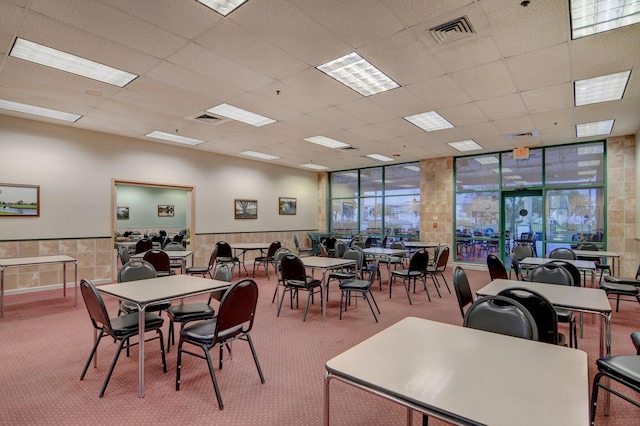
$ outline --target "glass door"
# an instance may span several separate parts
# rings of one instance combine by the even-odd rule
[[[531,245],[534,249],[536,256],[542,256],[544,253],[544,215],[542,190],[530,190],[524,191],[502,192],[503,227],[504,243],[504,253],[505,265],[509,266],[511,263],[511,252],[515,244],[521,243]]]

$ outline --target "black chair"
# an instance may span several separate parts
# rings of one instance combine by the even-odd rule
[[[282,247],[278,249],[274,255],[274,262],[276,274],[277,282],[272,299],[272,303],[274,303],[278,294],[280,287],[284,285],[282,278],[281,273],[280,263],[283,257],[288,254],[291,254],[291,252],[288,248]]]
[[[561,259],[576,260],[576,255],[574,251],[570,249],[566,248],[557,248],[553,250],[549,253],[549,258],[556,259]]]
[[[463,269],[459,266],[455,266],[453,273],[453,283],[461,314],[464,319],[465,314],[463,308],[469,304],[473,303],[473,295],[471,291],[467,276]]]
[[[261,265],[264,267],[266,276],[269,280],[268,265],[271,264],[273,265],[275,270],[274,258],[275,252],[282,247],[280,241],[273,241],[270,245],[267,252],[266,256],[259,256],[254,259],[253,274],[254,279],[255,277],[255,273],[257,268]]]
[[[432,280],[437,291],[439,296],[441,297],[439,290],[440,284],[438,276],[443,280],[450,295],[451,292],[445,277],[444,273],[447,267],[450,250],[448,246],[446,246],[437,252],[437,257],[436,262],[434,266],[429,265],[426,269],[426,273]]]
[[[336,237],[330,236],[325,239],[324,244],[327,250],[328,256],[333,257],[335,256],[335,245],[337,241]]]
[[[558,333],[558,323],[555,309],[549,300],[538,292],[522,287],[513,287],[500,291],[498,295],[510,298],[522,304],[531,314],[535,321],[538,331],[538,341],[557,345],[564,346],[566,342],[566,337],[562,334]]]
[[[307,255],[308,256],[314,255],[314,249],[312,248],[301,248],[299,241],[296,235],[294,235],[293,238],[294,244],[299,256]]]
[[[184,303],[170,306],[167,310],[169,321],[169,332],[167,342],[167,352],[170,352],[170,348],[171,344],[175,344],[174,329],[174,323],[181,323],[181,330],[187,323],[200,320],[213,319],[215,311],[211,306],[212,299],[221,300],[225,290],[215,290],[217,291],[211,292],[207,303]],[[232,278],[232,272],[228,265],[224,265],[217,269],[214,278],[215,280],[231,282]]]
[[[321,291],[321,281],[310,276],[306,275],[304,264],[300,258],[292,254],[287,254],[282,258],[280,267],[282,279],[284,283],[284,290],[278,307],[277,316],[279,316],[281,311],[283,301],[286,293],[291,292],[292,296],[300,291],[307,291],[308,295],[303,317],[303,321],[306,321],[306,318],[310,301],[316,293],[320,294],[321,300],[321,310],[323,307]]]
[[[241,264],[240,259],[233,254],[233,250],[228,242],[224,241],[220,241],[216,243],[217,248],[216,255],[216,266],[227,264],[231,264],[232,272],[237,264],[238,270],[238,277],[241,273]],[[245,272],[248,274],[245,266]]]
[[[616,312],[619,311],[620,296],[628,296],[635,297],[640,304],[640,265],[639,265],[635,278],[616,277],[608,276],[604,276],[604,281],[599,285],[606,292],[608,296],[612,295],[616,297]]]
[[[123,266],[118,273],[117,279],[118,283],[147,279],[156,278],[156,272],[154,267],[150,263],[143,260],[132,259],[132,260]],[[127,314],[138,311],[138,306],[132,302],[121,301],[119,304],[119,314]],[[157,312],[165,310],[171,305],[171,302],[162,302],[154,305],[148,306],[146,310],[150,312]]]
[[[605,262],[603,257],[595,256],[582,256],[576,256],[580,260],[585,260],[594,262],[596,269],[596,274],[599,270],[600,274],[599,279],[599,283],[601,282],[604,276],[604,272],[606,271],[608,275],[611,275],[611,266]],[[587,251],[600,251],[600,248],[596,244],[590,243],[586,243],[578,245],[577,249]]]
[[[329,292],[329,285],[331,280],[338,280],[340,284],[345,280],[349,280],[361,278],[360,273],[360,265],[362,265],[363,259],[362,260],[363,253],[357,249],[349,248],[343,254],[342,258],[353,260],[355,261],[355,265],[331,272],[327,277],[326,282],[326,296],[325,300],[328,300]],[[374,274],[369,274],[375,276],[377,269]]]
[[[375,279],[379,265],[379,260],[374,263],[373,271],[370,275],[368,280],[356,279],[355,278],[343,280],[339,285],[341,291],[340,312],[340,319],[342,319],[343,305],[346,312],[347,306],[350,302],[352,297],[357,299],[359,297],[364,299],[368,304],[377,324],[378,320],[376,314],[371,303],[372,300],[379,315],[380,311],[371,291],[371,288]],[[359,293],[361,296],[355,296],[351,293]]]
[[[523,276],[520,264],[518,259],[514,256],[512,256],[511,260],[511,264],[512,270],[514,273],[516,280],[521,280],[519,281],[528,280],[528,275],[527,277]]]
[[[152,240],[147,238],[140,239],[142,240],[137,241],[135,248],[135,254],[143,253],[153,248],[153,244]]]
[[[558,263],[550,262],[545,264],[537,266],[533,270],[529,276],[529,281],[543,283],[572,286],[575,285],[574,277],[570,271],[564,266]],[[577,348],[577,329],[575,317],[572,311],[562,308],[555,308],[559,323],[569,323],[569,346]],[[580,281],[580,275],[577,271],[577,277]]]
[[[390,256],[384,256],[380,257],[380,263],[386,265],[389,278],[391,275],[391,266],[393,265],[394,270],[398,268],[398,266],[404,266],[406,259],[406,255],[392,255]],[[401,241],[395,241],[390,244],[390,249],[401,250],[406,250],[405,244]],[[380,281],[380,289],[382,289],[382,284]]]
[[[258,288],[256,282],[250,279],[244,279],[232,285],[224,295],[220,303],[218,314],[215,318],[186,326],[181,330],[177,358],[176,381],[176,391],[180,391],[182,362],[182,355],[187,354],[207,360],[209,371],[220,410],[224,409],[210,354],[211,349],[219,347],[219,369],[223,368],[223,347],[235,340],[243,340],[248,342],[262,384],[265,380],[257,356],[250,334],[253,325],[258,296]],[[184,344],[196,346],[202,350],[204,354],[193,352],[185,348]]]
[[[148,251],[144,253],[143,259],[153,265],[156,271],[156,276],[159,277],[174,275],[175,271],[171,267],[171,262],[169,256],[165,251],[161,250],[154,249]]]
[[[102,338],[108,336],[119,342],[119,344],[98,397],[103,397],[117,361],[122,350],[138,345],[138,342],[131,343],[130,338],[138,335],[138,313],[132,313],[114,318],[110,318],[101,296],[90,281],[82,279],[80,283],[81,292],[94,329],[98,332],[98,336],[94,344],[89,357],[83,369],[80,380],[84,379],[89,366],[96,353],[97,348]],[[157,336],[145,340],[145,342],[159,338],[163,372],[167,372],[163,340],[162,327],[164,320],[159,316],[149,312],[145,312],[145,331],[155,331]],[[144,335],[139,337],[144,339]]]
[[[637,331],[630,334],[632,335],[630,336],[633,344],[637,352],[637,355],[640,355],[640,332]]]
[[[592,388],[590,420],[592,426],[595,424],[595,418],[597,407],[598,390],[601,388],[640,408],[640,401],[632,399],[618,390],[610,387],[609,384],[600,382],[602,378],[608,378],[616,382],[621,385],[631,389],[636,392],[640,392],[640,349],[637,355],[620,355],[601,358],[596,361],[598,372],[594,377]],[[633,341],[635,333],[632,333],[632,341]]]
[[[421,249],[415,252],[414,252],[409,261],[409,265],[408,269],[396,270],[392,271],[389,281],[389,296],[391,299],[393,284],[396,278],[402,279],[407,295],[410,304],[412,304],[410,293],[410,288],[411,280],[413,280],[415,290],[415,284],[418,278],[423,281],[424,287],[429,300],[430,302],[431,300],[429,293],[426,287],[426,271],[429,261],[429,256],[427,250]]]
[[[500,258],[494,254],[489,254],[487,257],[487,265],[491,280],[502,279],[508,279],[508,275],[504,264]]]
[[[341,240],[337,240],[335,246],[335,257],[338,258],[342,258],[344,254],[348,247],[347,246],[345,242]]]
[[[527,257],[535,257],[535,252],[533,248],[530,244],[522,243],[517,243],[514,247],[512,251],[512,257],[516,257],[520,261]]]
[[[212,251],[210,255],[208,264],[205,266],[194,266],[185,268],[185,273],[191,275],[201,275],[204,277],[208,274],[210,278],[214,278],[211,271],[216,267],[216,261],[218,246],[216,245]]]
[[[131,260],[131,258],[129,252],[127,248],[121,245],[118,249],[118,256],[120,259],[122,267],[123,266]]]
[[[184,248],[181,242],[177,242],[171,241],[169,240],[166,245],[163,246],[163,250],[167,252],[174,251],[184,251]],[[178,269],[182,271],[185,265],[183,264],[182,260],[180,260],[175,262],[171,261],[171,270]]]
[[[518,302],[512,299],[502,296],[488,296],[479,299],[473,302],[465,314],[464,319],[463,326],[476,329],[532,340],[538,340],[538,332],[535,320],[526,308]]]

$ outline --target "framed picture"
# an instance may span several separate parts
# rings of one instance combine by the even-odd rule
[[[258,214],[257,205],[257,200],[235,199],[235,219],[257,219],[257,212]]]
[[[122,207],[118,206],[117,209],[117,220],[128,220],[129,218],[129,207]]]
[[[37,185],[1,184],[0,185],[0,216],[21,216],[36,217],[40,216],[40,187]]]
[[[161,217],[173,217],[174,215],[174,205],[158,205],[158,216]]]
[[[297,209],[297,198],[279,197],[279,215],[296,215]]]

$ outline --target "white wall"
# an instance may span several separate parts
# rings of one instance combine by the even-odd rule
[[[0,183],[11,183],[40,185],[40,218],[14,217],[0,219],[0,240],[111,236],[111,197],[112,179],[195,186],[196,233],[217,233],[304,230],[317,228],[318,216],[318,182],[316,173],[209,153],[202,151],[123,137],[1,115],[0,120]],[[234,220],[234,202],[235,198],[258,199],[258,220]],[[278,215],[278,197],[297,197],[297,215]]]

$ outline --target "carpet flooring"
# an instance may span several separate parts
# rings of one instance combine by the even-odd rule
[[[409,305],[401,284],[395,284],[391,299],[384,270],[382,292],[375,283],[374,295],[382,312],[377,325],[367,305],[361,300],[338,320],[340,292],[334,282],[331,286],[326,322],[322,322],[319,301],[310,307],[306,322],[302,322],[303,298],[299,309],[290,309],[286,299],[280,317],[276,317],[277,304],[271,304],[275,286],[274,276],[269,281],[262,271],[256,279],[260,292],[255,324],[252,336],[267,383],[261,384],[247,344],[238,340],[233,345],[233,359],[225,359],[224,370],[216,372],[225,408],[222,412],[218,408],[205,361],[192,357],[184,357],[181,390],[175,392],[176,346],[167,355],[168,373],[162,373],[158,344],[156,340],[146,345],[146,390],[144,398],[138,398],[138,353],[135,347],[129,359],[123,354],[119,360],[104,397],[97,397],[116,347],[112,341],[104,338],[99,349],[98,367],[89,369],[83,382],[78,379],[93,343],[93,331],[80,294],[77,306],[73,306],[73,291],[63,299],[60,290],[7,296],[5,302],[5,316],[0,322],[0,425],[117,425],[121,424],[258,425],[321,425],[323,418],[323,390],[324,364],[329,359],[407,316],[414,316],[459,325],[462,321],[455,295],[441,287],[442,298],[438,298],[432,283],[427,281],[432,300],[428,302],[423,289],[412,295],[413,305]],[[395,404],[338,382],[334,381],[331,388],[331,425],[399,425],[405,423],[406,411]],[[629,338],[631,332],[640,329],[640,305],[634,302],[622,302],[620,312],[613,312],[613,354],[635,354]],[[604,417],[600,403],[596,425],[640,425],[640,410],[612,395],[612,416]],[[579,340],[579,348],[588,353],[591,380],[598,351],[598,324],[585,316],[584,338]],[[478,289],[490,281],[487,272],[467,269],[472,289]],[[376,368],[391,368],[393,364],[403,362],[403,353],[399,354]],[[117,301],[104,297],[110,315],[117,315]],[[452,288],[451,269],[445,274]],[[414,424],[420,424],[421,416],[415,413]],[[207,301],[203,296],[188,301]],[[431,418],[430,425],[443,424]],[[169,324],[164,322],[165,339]]]

